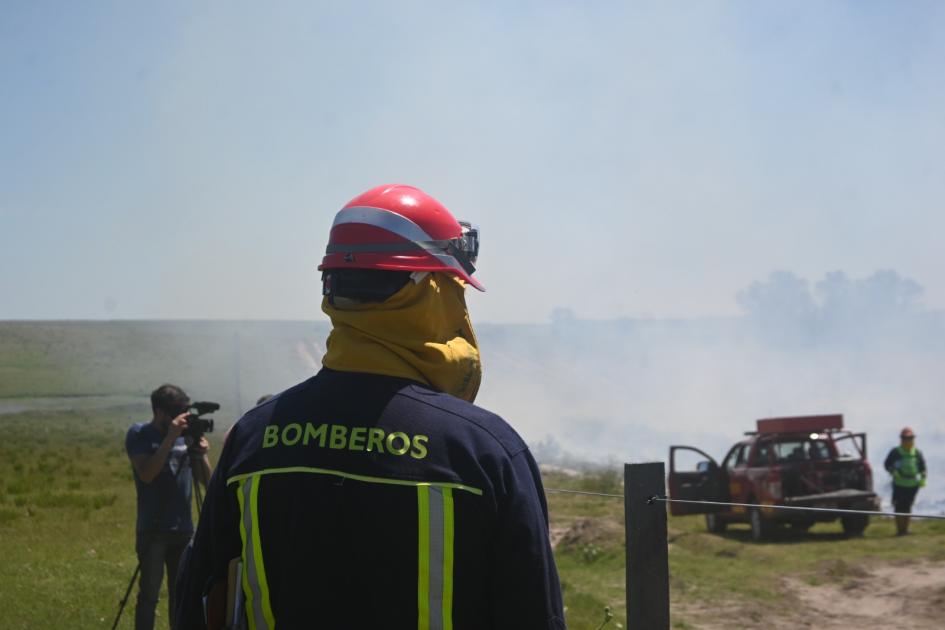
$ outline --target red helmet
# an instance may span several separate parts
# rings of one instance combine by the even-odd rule
[[[900,434],[900,438],[914,438],[915,434],[913,430],[909,427],[904,427]]]
[[[470,223],[459,221],[437,200],[413,186],[391,184],[371,189],[348,202],[337,214],[332,225],[328,246],[319,270],[355,268],[398,271],[443,272],[453,274],[481,291],[486,289],[473,277],[479,246],[479,229]]]

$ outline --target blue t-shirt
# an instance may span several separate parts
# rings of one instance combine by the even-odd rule
[[[192,487],[192,471],[184,437],[179,437],[175,442],[160,473],[149,483],[143,482],[132,465],[137,494],[137,532],[170,532],[193,533],[191,509]],[[165,436],[150,423],[136,423],[129,429],[126,438],[126,450],[129,457],[154,454],[159,448]]]

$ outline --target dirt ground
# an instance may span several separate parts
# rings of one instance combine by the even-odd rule
[[[624,527],[615,519],[597,519],[583,518],[575,521],[568,526],[550,526],[549,533],[552,547],[556,548],[560,545],[567,547],[575,547],[583,545],[593,544],[620,539],[624,536]]]
[[[887,630],[892,626],[920,630],[945,630],[945,562],[912,560],[887,563],[850,563],[843,560],[831,560],[824,562],[811,574],[785,576],[782,580],[782,601],[773,607],[760,604],[725,601],[691,603],[677,600],[672,602],[672,617],[687,622],[681,627],[705,630],[729,630],[733,628],[783,630],[800,628],[874,630]],[[578,546],[597,543],[622,535],[622,526],[614,519],[578,519],[568,525],[550,528],[553,546]]]
[[[718,630],[734,628],[764,628],[768,630],[785,630],[797,628],[885,630],[892,626],[923,630],[940,630],[945,627],[945,563],[915,562],[856,567],[842,563],[824,566],[824,576],[828,581],[815,584],[799,577],[784,577],[785,602],[775,615],[764,609],[726,603],[691,605],[681,603],[673,606],[674,612],[687,620],[690,627],[706,630]]]
[[[790,630],[799,628],[873,630],[888,630],[891,626],[920,630],[945,630],[945,562],[922,560],[848,562],[841,559],[824,560],[815,570],[804,574],[786,575],[781,580],[782,600],[774,605],[728,601],[696,602],[675,600],[671,602],[671,616],[674,621],[682,620],[678,627],[706,630],[730,630],[734,628],[776,630]],[[598,518],[580,518],[566,525],[552,526],[550,531],[553,547],[578,547],[615,539],[623,535],[623,527],[616,519]]]

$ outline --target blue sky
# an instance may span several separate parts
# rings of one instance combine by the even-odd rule
[[[319,314],[318,265],[333,215],[349,198],[380,182],[405,182],[422,187],[484,230],[479,275],[490,291],[468,299],[477,321],[544,321],[559,305],[586,317],[719,315],[737,312],[736,292],[779,268],[815,280],[838,268],[857,278],[888,267],[922,284],[928,307],[944,309],[945,165],[945,5],[935,2],[628,3],[600,2],[445,3],[441,2],[123,3],[7,2],[0,14],[0,318],[317,318]]]

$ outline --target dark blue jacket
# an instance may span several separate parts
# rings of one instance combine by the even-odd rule
[[[516,630],[564,628],[560,587],[547,531],[547,508],[538,469],[524,442],[504,420],[471,404],[402,378],[322,370],[314,377],[251,410],[232,429],[209,487],[193,547],[178,583],[178,629],[203,628],[202,598],[213,582],[225,577],[230,558],[243,557],[248,612],[258,628],[340,628]]]

